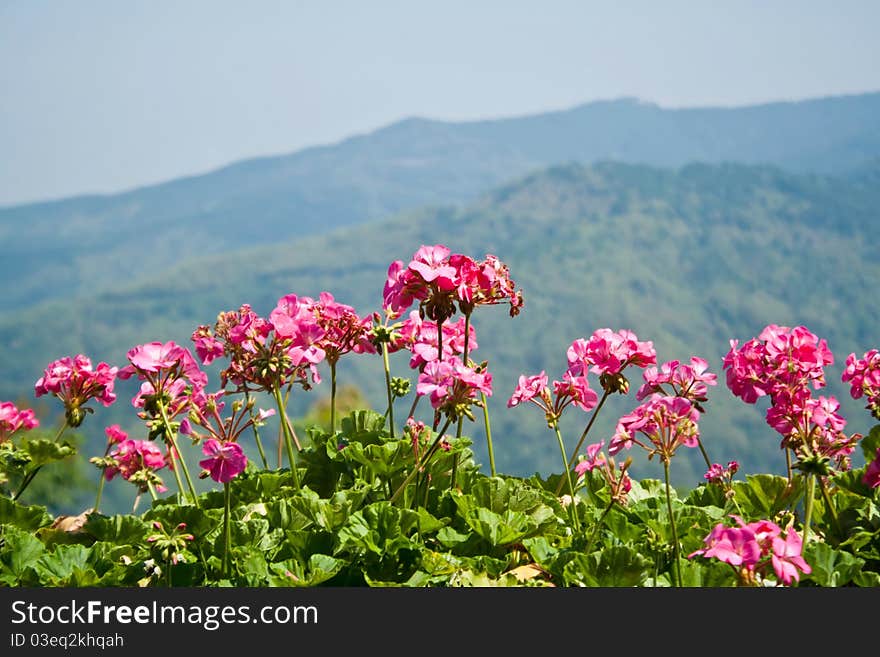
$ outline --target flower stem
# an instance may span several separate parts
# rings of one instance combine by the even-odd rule
[[[100,472],[100,479],[96,498],[95,503],[93,509],[93,513],[98,513],[102,495],[103,488],[105,483],[105,478],[103,468]]]
[[[597,417],[599,412],[607,399],[610,395],[609,391],[605,390],[589,421],[581,435],[575,448],[571,456],[568,460],[568,468],[571,469],[576,463],[578,454],[584,441],[589,433]],[[560,480],[555,493],[558,496],[561,492],[564,482]]]
[[[451,418],[448,418],[442,429],[438,432],[437,436],[433,442],[413,468],[391,497],[389,501],[393,504],[407,486],[412,480],[421,470],[436,450],[445,432],[448,428],[451,422]]]
[[[469,343],[470,321],[470,313],[465,313],[465,319],[463,353],[463,363],[465,367],[469,367]],[[456,485],[457,472],[459,463],[459,454],[457,451],[453,458],[452,471],[450,485],[450,489],[454,489]],[[462,415],[458,420],[456,434],[456,439],[461,438],[463,427],[464,416]]]
[[[490,472],[493,477],[496,475],[496,470],[490,423],[486,393],[481,392],[481,397],[487,441],[487,448],[490,465]]]
[[[580,526],[579,519],[576,507],[576,501],[575,492],[571,476],[571,471],[568,466],[567,455],[559,428],[558,423],[554,423],[554,428],[561,454],[564,471],[567,479],[571,498],[569,508],[573,524],[575,530],[580,531]]]
[[[807,480],[805,483],[805,489],[804,516],[803,529],[802,554],[803,554],[809,538],[810,527],[813,503],[815,492],[815,477],[811,475],[807,475]]]
[[[267,471],[269,468],[265,452],[261,440],[253,411],[253,407],[248,411],[252,421],[252,428],[256,445],[264,467]],[[245,388],[245,398],[246,402],[250,407],[250,396],[249,391]]]
[[[821,477],[817,477],[819,487],[829,513],[835,526],[839,533],[842,533],[841,527],[834,506],[833,502],[828,492],[824,481]]]
[[[290,428],[288,423],[284,404],[281,397],[280,389],[277,386],[272,389],[279,412],[280,422],[284,438],[284,442],[287,453],[291,471],[296,489],[301,490],[293,449],[292,439],[290,433]]]
[[[336,361],[330,361],[331,381],[331,397],[330,420],[330,433],[335,435],[336,429],[336,389],[337,385],[336,376]]]
[[[154,487],[152,483],[148,481],[147,483],[148,489],[149,492],[153,501],[157,501],[158,497]]]
[[[388,351],[388,346],[387,342],[383,342],[382,345],[384,370],[385,374],[388,403],[388,412],[390,437],[393,441],[395,437],[395,429],[393,409],[393,404],[394,396],[391,387],[391,382],[390,365]]]
[[[231,541],[231,529],[229,521],[230,515],[230,486],[229,482],[224,482],[224,494],[225,498],[224,509],[224,548],[222,570],[223,577],[228,576],[229,564],[229,548]]]
[[[193,504],[198,508],[199,507],[198,496],[194,487],[185,459],[179,451],[175,433],[171,428],[164,404],[159,403],[159,407],[165,430],[165,436],[167,440],[171,445],[172,460],[175,467],[175,474],[178,484],[181,488],[181,493],[183,493],[180,479],[176,469],[176,462],[175,457],[179,458],[180,465],[186,479],[188,488],[192,497]]]
[[[671,489],[669,481],[669,463],[668,459],[664,459],[664,470],[666,493],[667,509],[671,528],[673,547],[673,571],[675,576],[676,586],[682,587],[680,566],[679,559],[679,549],[676,525],[672,509],[671,494]]]
[[[707,468],[711,468],[712,464],[703,444],[701,439],[698,436],[697,443],[701,453],[705,461]]]
[[[614,502],[613,499],[604,510],[595,526],[585,549],[584,554],[589,555],[591,552],[592,547],[606,517],[613,506]]]

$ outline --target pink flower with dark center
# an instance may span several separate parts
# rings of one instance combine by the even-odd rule
[[[215,439],[211,438],[204,441],[203,446],[203,452],[208,458],[199,461],[199,465],[207,471],[212,479],[224,484],[229,482],[246,469],[247,459],[242,449],[237,443],[231,442],[223,443]]]

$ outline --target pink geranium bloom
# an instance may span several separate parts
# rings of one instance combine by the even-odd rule
[[[713,557],[734,566],[743,566],[747,567],[754,566],[761,559],[761,550],[753,532],[746,527],[738,528],[725,528],[720,535],[702,554],[706,557]]]
[[[785,584],[789,586],[792,580],[799,581],[801,572],[808,575],[813,571],[801,555],[802,549],[802,539],[793,529],[789,529],[784,540],[777,536],[772,539],[772,553],[771,560],[776,576]]]
[[[456,269],[449,264],[450,250],[442,245],[435,245],[431,246],[423,245],[417,250],[407,268],[416,273],[427,283],[435,283],[441,291],[450,291],[456,289]]]
[[[164,343],[155,341],[137,346],[128,351],[127,355],[132,367],[147,372],[157,372],[162,369],[169,369],[176,366],[182,354],[182,347],[171,341]],[[120,378],[128,378],[122,374]]]
[[[212,479],[221,483],[228,483],[244,470],[247,464],[247,459],[242,449],[237,443],[231,442],[222,443],[215,439],[211,438],[206,440],[203,445],[203,452],[208,458],[199,461],[199,465],[209,472]]]
[[[877,488],[880,484],[880,449],[879,447],[873,460],[866,468],[865,474],[863,476],[863,483],[871,488]]]
[[[604,446],[604,441],[589,445],[586,449],[586,456],[576,464],[575,469],[578,476],[582,476],[587,472],[591,471],[595,468],[600,466],[606,462],[605,456],[601,451]]]
[[[39,426],[39,421],[36,417],[34,411],[30,409],[24,409],[20,410],[11,402],[0,402],[0,443],[10,439],[14,433],[22,429],[29,430]]]
[[[409,290],[412,280],[408,269],[401,260],[396,260],[389,266],[383,292],[383,307],[390,318],[396,318],[402,315],[414,302],[414,298]]]
[[[512,395],[507,402],[508,409],[514,407],[521,403],[524,403],[541,394],[548,384],[548,377],[543,370],[540,374],[530,376],[520,375],[518,383]]]
[[[120,425],[115,424],[105,428],[105,433],[110,443],[120,443],[127,439],[128,437],[127,433],[121,429]]]

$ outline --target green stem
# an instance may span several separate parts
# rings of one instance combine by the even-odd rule
[[[407,476],[391,497],[389,501],[393,504],[416,475],[421,471],[424,466],[436,450],[445,432],[448,428],[451,422],[451,418],[449,418],[444,425],[431,445],[415,465],[411,472]]]
[[[807,480],[804,485],[806,489],[805,494],[804,512],[805,514],[803,528],[802,555],[804,553],[809,537],[811,519],[813,503],[815,492],[815,477],[811,475],[807,475]]]
[[[792,479],[793,475],[792,469],[791,454],[789,448],[786,447],[785,451],[786,461],[786,466],[788,483],[789,487],[792,483]]]
[[[488,409],[487,398],[485,394],[481,392],[481,397],[487,441],[487,448],[489,459],[491,476],[496,476],[496,470],[490,422]]]
[[[705,449],[701,439],[698,436],[697,441],[698,446],[706,464],[707,468],[711,468],[712,464]]]
[[[817,477],[820,490],[833,522],[838,532],[842,534],[842,530],[832,501],[825,485],[824,481],[821,477]]]
[[[571,498],[569,505],[570,513],[575,531],[580,531],[579,517],[576,507],[576,500],[574,486],[572,481],[570,468],[568,467],[567,456],[560,430],[557,423],[554,423],[554,428],[561,454],[564,471],[567,479]]]
[[[395,438],[395,428],[393,410],[393,400],[394,398],[391,386],[391,380],[390,365],[388,351],[388,346],[387,342],[383,342],[382,344],[384,371],[385,371],[386,387],[388,402],[388,412],[390,437],[393,441]]]
[[[336,419],[336,389],[337,385],[336,378],[336,361],[330,361],[331,381],[331,398],[330,431],[331,435],[335,434],[336,430],[335,417]]]
[[[148,489],[149,492],[153,501],[157,501],[158,497],[154,487],[152,483],[148,481],[147,483]]]
[[[592,547],[606,517],[614,505],[613,499],[604,510],[592,532],[586,547],[584,554],[589,555],[591,552]]]
[[[20,496],[32,481],[43,466],[39,465],[25,475],[19,488],[13,497],[13,501],[17,501]],[[60,438],[66,430],[69,425],[65,422],[60,428],[53,441],[57,443]]]
[[[102,469],[100,472],[100,479],[96,499],[93,509],[93,513],[98,513],[102,495],[102,493],[105,482],[104,470]]]
[[[164,404],[158,404],[165,428],[165,437],[171,445],[172,459],[176,467],[175,456],[179,458],[180,465],[185,477],[192,498],[193,503],[198,509],[199,505],[198,498],[188,467],[184,458],[179,451],[175,433],[171,428]],[[180,486],[180,479],[175,468],[175,475]],[[181,485],[181,495],[183,490]]]
[[[673,514],[671,498],[671,489],[669,481],[669,463],[668,459],[664,459],[664,474],[665,478],[667,507],[672,535],[673,549],[673,571],[675,576],[676,586],[682,587],[680,566],[679,559],[679,549],[676,525]]]
[[[227,578],[229,569],[229,548],[231,541],[231,529],[229,520],[230,516],[230,485],[228,481],[224,485],[224,494],[225,498],[224,509],[224,547],[222,569],[222,576]]]
[[[602,407],[607,399],[610,395],[609,391],[605,390],[600,400],[593,412],[591,417],[580,437],[571,457],[568,460],[568,469],[573,468],[577,460],[577,457],[583,443],[590,431]],[[555,494],[558,496],[561,492],[564,482],[561,480],[558,485]]]
[[[291,471],[296,489],[301,490],[293,449],[292,439],[290,433],[290,428],[288,423],[284,404],[282,400],[279,387],[274,387],[273,392],[279,412],[280,422],[284,438],[284,442],[287,453]]]
[[[267,471],[269,468],[263,445],[262,444],[258,429],[256,422],[253,421],[255,417],[253,411],[252,406],[249,411],[252,422],[252,428],[256,445],[264,467]],[[250,396],[249,391],[245,388],[245,398],[246,402],[250,407]]]
[[[469,344],[470,322],[470,313],[466,313],[465,318],[463,356],[463,362],[466,368],[469,366]],[[450,490],[454,489],[456,485],[457,473],[459,462],[459,454],[457,451],[453,457],[452,474],[451,472]],[[456,434],[457,439],[461,438],[463,428],[464,414],[458,419]]]

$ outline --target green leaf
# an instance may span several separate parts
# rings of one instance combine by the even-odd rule
[[[307,518],[318,527],[329,532],[335,532],[344,525],[351,514],[361,506],[370,488],[364,484],[360,484],[352,488],[337,492],[329,499],[321,499],[318,494],[305,487],[301,491],[298,495],[291,500],[294,509]]]
[[[24,530],[33,531],[52,523],[52,519],[47,512],[46,507],[35,505],[28,506],[22,505],[4,496],[0,496],[0,525],[12,525]]]
[[[0,573],[7,582],[13,585],[27,583],[29,571],[33,571],[33,566],[44,553],[45,549],[43,543],[29,533],[10,525],[1,526],[0,547]]]
[[[333,578],[347,564],[344,560],[323,554],[314,554],[309,557],[308,561],[304,566],[299,560],[289,560],[269,565],[271,571],[270,582],[274,586],[310,587],[316,586]]]
[[[376,444],[363,444],[356,442],[351,442],[341,451],[348,461],[367,467],[374,477],[387,478],[415,464],[410,440],[397,440],[395,441]]]
[[[43,582],[52,585],[66,585],[76,571],[83,573],[91,568],[89,561],[90,553],[89,549],[82,545],[58,545],[52,553],[45,552],[35,564],[35,569]]]
[[[57,442],[47,439],[31,439],[23,441],[22,448],[31,456],[31,468],[62,460],[72,455],[76,454],[76,446],[66,441]]]
[[[786,477],[767,474],[753,474],[746,476],[746,481],[737,481],[733,483],[736,499],[742,510],[746,520],[761,518],[771,518],[781,511],[793,508],[803,494],[803,476],[795,475],[790,487]]]
[[[877,457],[878,449],[880,449],[880,424],[876,424],[870,431],[867,436],[864,436],[860,442],[861,447],[867,464],[870,463]]]
[[[384,501],[372,504],[350,516],[345,526],[340,529],[338,534],[339,546],[337,553],[345,551],[368,552],[380,557],[391,557],[401,549],[415,547],[406,534],[417,526],[418,516],[414,511],[405,512]]]
[[[564,579],[568,585],[592,587],[632,587],[641,585],[651,573],[653,563],[633,549],[625,546],[613,546],[588,555],[579,554],[567,562],[563,570]]]
[[[813,571],[808,575],[802,576],[801,581],[810,581],[822,587],[837,587],[852,583],[859,574],[865,562],[861,559],[847,552],[833,548],[826,544],[813,541],[807,544],[804,557]]]
[[[137,516],[125,515],[106,516],[94,513],[89,515],[82,530],[97,540],[117,544],[137,544],[144,540],[151,527]]]

